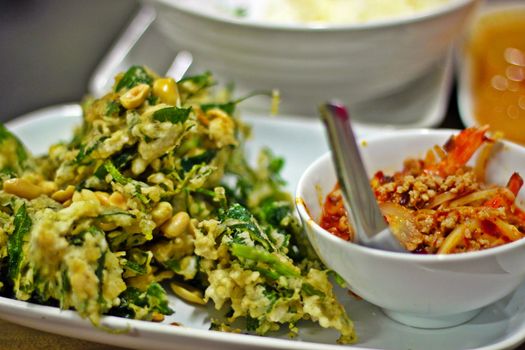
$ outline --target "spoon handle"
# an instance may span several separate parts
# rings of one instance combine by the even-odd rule
[[[350,117],[345,107],[341,104],[337,102],[329,102],[321,106],[321,115],[327,129],[337,174],[339,182],[342,188],[342,192],[345,200],[351,206],[348,211],[351,217],[357,233],[364,232],[369,239],[389,227],[380,210],[375,197],[371,189],[369,179],[364,167],[360,152],[351,126]]]

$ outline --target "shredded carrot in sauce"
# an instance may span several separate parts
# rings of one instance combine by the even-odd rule
[[[400,241],[408,251],[420,254],[446,254],[482,250],[514,241],[525,237],[525,212],[516,205],[516,198],[524,182],[521,176],[516,172],[512,174],[505,187],[487,184],[484,180],[487,160],[492,153],[495,140],[486,136],[487,127],[469,128],[450,138],[442,148],[435,146],[426,153],[424,159],[406,159],[402,170],[388,176],[379,170],[372,178],[370,183],[382,211],[396,237],[403,237]],[[353,231],[347,217],[343,199],[338,184],[326,198],[321,219],[321,226],[333,234],[346,240],[353,240]],[[466,164],[479,149],[481,151],[474,168]]]

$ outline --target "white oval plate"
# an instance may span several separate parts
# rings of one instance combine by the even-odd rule
[[[102,343],[139,349],[290,349],[341,349],[335,343],[337,332],[323,329],[313,323],[305,322],[300,324],[301,331],[297,340],[288,340],[285,330],[270,337],[260,337],[251,335],[224,333],[208,330],[211,318],[215,312],[212,307],[197,307],[186,303],[170,295],[170,306],[175,310],[175,314],[167,318],[162,324],[111,317],[103,317],[103,325],[117,329],[128,329],[124,334],[112,334],[96,328],[87,321],[82,319],[74,312],[0,297],[0,318],[26,326],[45,331]],[[355,323],[359,341],[351,349],[390,349],[395,350],[418,349],[434,350],[453,349],[470,349],[485,350],[506,349],[518,346],[525,338],[525,284],[514,293],[485,309],[476,318],[461,326],[437,330],[416,329],[399,324],[389,319],[377,308],[348,294],[345,290],[337,287],[337,294]],[[253,125],[254,137],[247,149],[251,157],[255,157],[256,151],[263,146],[270,146],[275,153],[285,157],[286,165],[283,175],[289,182],[289,190],[293,191],[301,173],[309,164],[327,150],[324,132],[320,124],[313,120],[261,117],[245,118]],[[76,105],[62,105],[41,110],[17,119],[7,124],[35,154],[44,153],[49,145],[59,140],[68,139],[72,127],[80,121],[80,108]],[[182,327],[171,326],[172,321],[180,323]]]

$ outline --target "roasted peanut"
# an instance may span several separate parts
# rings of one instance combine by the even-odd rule
[[[3,184],[3,190],[8,193],[27,199],[33,199],[41,195],[43,192],[42,188],[24,179],[16,178],[6,180]]]
[[[182,211],[173,216],[166,222],[161,226],[161,232],[168,238],[175,238],[182,235],[188,228],[190,221],[189,215],[186,212]]]
[[[107,223],[103,222],[100,222],[99,225],[99,227],[103,230],[107,232],[111,231],[117,228],[118,226],[116,223],[112,222]]]
[[[56,192],[58,188],[57,187],[56,183],[52,181],[42,181],[38,183],[38,186],[41,187],[42,190],[44,194],[49,195],[52,193]]]
[[[127,109],[134,109],[140,106],[146,99],[150,91],[150,86],[146,84],[140,84],[135,86],[126,92],[120,97],[120,101],[122,105]]]
[[[65,189],[61,189],[57,191],[51,195],[51,198],[61,203],[63,203],[68,200],[71,199],[75,191],[75,187],[72,185],[68,185]]]
[[[100,204],[104,206],[108,206],[110,205],[109,200],[110,195],[107,192],[97,191],[95,194]]]
[[[157,227],[160,226],[172,217],[172,207],[170,203],[168,202],[162,201],[164,202],[159,202],[152,211],[151,213],[153,221],[156,223]]]
[[[152,314],[152,319],[150,319],[154,322],[162,322],[164,319],[165,318],[164,315],[156,311],[155,310]]]
[[[148,162],[140,157],[139,157],[137,158],[136,158],[132,161],[131,170],[134,175],[138,175],[144,172],[147,166],[148,166]]]
[[[109,197],[109,204],[113,206],[117,207],[121,209],[127,209],[127,201],[126,199],[121,193],[117,192],[113,192]]]
[[[206,303],[200,291],[196,289],[173,282],[169,284],[172,290],[176,295],[189,302],[201,305],[205,305]]]

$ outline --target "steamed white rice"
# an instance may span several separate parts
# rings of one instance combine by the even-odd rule
[[[264,17],[268,21],[283,23],[361,23],[391,17],[396,17],[409,15],[441,5],[451,0],[267,0],[266,9]]]

